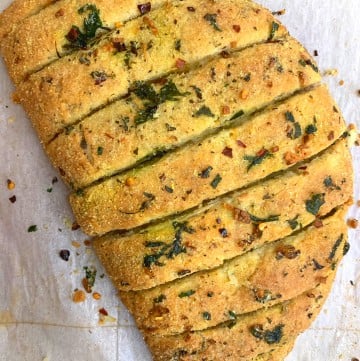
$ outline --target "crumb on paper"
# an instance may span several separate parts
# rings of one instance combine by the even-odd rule
[[[10,180],[12,179],[7,179],[7,186],[8,190],[12,190],[15,189],[15,185],[14,181]]]
[[[117,321],[116,318],[108,314],[107,310],[105,308],[101,308],[100,310],[99,308],[99,325],[104,325],[106,323],[113,323]]]
[[[81,246],[81,244],[80,243],[76,241],[72,241],[71,244],[74,248],[80,248]]]
[[[92,295],[95,300],[100,300],[102,296],[101,295],[101,294],[97,292],[93,292],[93,294]]]
[[[59,254],[59,255],[61,258],[62,259],[67,262],[69,260],[70,256],[70,251],[66,249],[64,249],[60,251]]]
[[[316,57],[319,55],[318,50],[314,50],[313,55]]]
[[[9,200],[11,203],[15,203],[16,201],[16,196],[14,195],[10,197]]]
[[[286,13],[286,9],[285,8],[277,11],[272,12],[272,15],[279,16],[284,15]]]
[[[85,246],[90,247],[92,242],[90,241],[92,240],[87,240],[89,239],[85,240],[83,241],[85,242],[83,242]]]
[[[340,86],[343,86],[345,84],[344,80],[340,80],[339,83]]]
[[[73,294],[72,297],[73,302],[78,303],[84,302],[86,299],[86,295],[84,291],[77,289],[76,289]]]
[[[354,218],[351,218],[347,220],[347,224],[349,228],[356,229],[358,226],[358,220]]]
[[[334,76],[338,75],[338,70],[334,68],[332,69],[328,69],[323,72],[323,76]]]
[[[71,226],[71,230],[74,231],[80,229],[80,225],[75,221],[74,221]]]

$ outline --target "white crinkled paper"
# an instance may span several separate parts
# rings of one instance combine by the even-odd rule
[[[0,361],[150,361],[151,357],[129,314],[119,301],[114,288],[107,277],[98,277],[104,272],[91,249],[82,242],[88,238],[80,232],[70,230],[73,219],[67,200],[68,191],[61,181],[52,184],[53,177],[57,175],[47,159],[29,122],[20,106],[13,104],[10,97],[13,89],[2,61],[0,67],[0,296]],[[360,129],[360,97],[357,92],[360,86],[360,0],[261,0],[260,2],[274,11],[286,8],[286,14],[279,17],[293,35],[304,44],[311,54],[316,49],[319,55],[316,59],[322,72],[331,69],[337,69],[337,75],[325,76],[324,81],[328,84],[348,123],[356,123]],[[333,290],[320,316],[308,331],[300,336],[292,353],[288,356],[287,361],[349,361],[353,358],[360,358],[360,230],[349,229],[351,249],[340,266]],[[98,272],[94,290],[103,295],[99,301],[88,295],[85,303],[76,304],[71,301],[72,290],[81,287],[84,266],[95,266]],[[99,325],[99,308],[104,308],[117,320]],[[353,148],[355,174],[359,174],[360,162],[360,148]],[[69,262],[63,261],[58,254],[61,249],[68,249],[72,252]],[[349,217],[360,218],[360,207],[352,206]],[[360,184],[358,175],[354,197],[355,201],[360,199]],[[6,184],[8,178],[17,184],[13,191],[8,190]],[[0,0],[0,11],[9,4],[11,0]],[[28,227],[36,224],[38,231],[28,233]],[[17,200],[13,205],[8,199],[15,194]],[[73,240],[81,245],[78,249],[72,245]],[[343,87],[339,85],[340,79],[344,81]]]

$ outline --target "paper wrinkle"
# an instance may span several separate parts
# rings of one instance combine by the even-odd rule
[[[104,271],[91,249],[82,242],[88,238],[79,231],[72,231],[69,227],[73,220],[67,199],[68,191],[61,181],[52,184],[53,177],[58,176],[47,159],[22,109],[10,100],[13,88],[1,61],[0,68],[0,147],[1,151],[0,178],[0,361],[150,361],[151,357],[128,312],[118,299],[116,291],[107,277],[99,278]],[[338,75],[324,77],[348,123],[356,123],[360,129],[359,113],[360,99],[356,91],[360,88],[360,23],[358,19],[360,12],[360,2],[356,0],[330,0],[326,1],[300,0],[259,1],[274,11],[286,8],[286,14],[279,17],[293,35],[312,53],[316,49],[319,55],[316,59],[321,70],[338,69]],[[332,292],[320,316],[306,333],[300,336],[292,353],[287,357],[286,361],[321,361],[350,360],[354,357],[360,358],[360,229],[349,231],[351,249],[340,266]],[[89,293],[85,303],[78,304],[72,303],[71,296],[74,289],[82,289],[81,280],[84,276],[84,265],[97,267],[97,275],[94,290],[103,296],[96,302]],[[99,326],[99,308],[105,308],[110,315],[116,318],[116,322]],[[352,149],[356,174],[360,174],[360,147]],[[69,249],[71,254],[69,262],[63,261],[58,254],[61,249]],[[348,217],[360,218],[360,207],[352,206]],[[355,202],[360,199],[360,182],[357,176],[354,194]],[[17,184],[13,191],[7,190],[6,181],[9,177]],[[26,228],[35,223],[39,231],[29,234]],[[9,4],[11,0],[1,0],[0,11]],[[72,240],[81,243],[81,248],[72,247]],[[8,200],[14,194],[18,200],[13,204]],[[339,80],[344,80],[344,86],[339,85]]]

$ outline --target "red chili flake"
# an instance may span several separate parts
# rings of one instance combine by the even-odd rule
[[[279,146],[275,146],[270,149],[272,153],[275,153],[279,151]]]
[[[301,166],[297,169],[302,170],[306,170],[307,168],[307,166]]]
[[[92,245],[90,244],[93,243],[89,240],[85,240],[84,243],[84,245],[88,247]]]
[[[77,41],[78,38],[80,34],[78,28],[74,27],[73,26],[69,32],[68,32],[66,36],[65,36],[68,41],[72,43]]]
[[[230,107],[228,106],[223,106],[221,110],[222,115],[226,115],[230,114]]]
[[[112,44],[114,48],[117,52],[123,52],[127,50],[125,43],[121,41],[114,41]]]
[[[189,12],[195,12],[195,8],[191,6],[188,6],[187,9]]]
[[[151,11],[151,4],[150,2],[146,2],[148,3],[140,4],[137,6],[141,14],[142,15],[143,15]]]
[[[316,228],[320,228],[323,227],[323,223],[320,219],[316,218],[318,219],[315,219],[314,223],[314,227]]]
[[[294,259],[299,256],[300,252],[301,254],[300,250],[296,250],[295,246],[282,244],[283,245],[279,245],[275,250],[276,255],[276,259],[279,260],[283,258],[284,257],[288,259]]]
[[[105,316],[108,316],[108,313],[105,308],[101,308],[100,310],[99,308],[99,313]]]
[[[158,30],[155,25],[154,23],[149,17],[145,16],[144,16],[143,20],[144,22],[150,29],[153,34],[154,35],[158,35]]]
[[[64,16],[65,12],[64,9],[60,9],[55,13],[55,17],[58,18]]]
[[[251,222],[251,218],[248,212],[245,211],[237,208],[235,208],[234,211],[234,216],[235,220],[239,221],[246,224],[250,224]]]
[[[178,58],[176,61],[176,68],[181,69],[183,69],[185,67],[186,63],[186,61],[182,59]]]
[[[240,140],[235,141],[238,143],[236,144],[243,148],[246,148],[247,147],[246,144],[245,144]]]
[[[280,9],[282,10],[272,12],[273,15],[279,16],[284,15],[286,11],[285,9]]]
[[[222,150],[222,154],[230,158],[233,158],[233,152],[232,148],[228,147],[225,147],[223,151]]]
[[[242,30],[241,29],[240,25],[233,25],[233,30],[237,33],[238,33]]]
[[[258,157],[262,157],[266,155],[268,152],[268,150],[264,148],[263,148],[256,153],[256,154]]]
[[[331,131],[328,135],[328,140],[330,141],[334,139],[334,131]]]
[[[15,203],[16,201],[16,197],[14,194],[13,196],[9,198],[9,200],[11,203]]]

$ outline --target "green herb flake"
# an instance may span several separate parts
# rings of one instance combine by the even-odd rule
[[[237,316],[235,312],[231,310],[229,312],[228,310],[228,315],[231,320],[236,320]]]
[[[233,120],[240,117],[244,115],[244,112],[245,111],[241,110],[237,112],[229,119],[232,120]]]
[[[212,27],[217,31],[222,31],[218,25],[217,22],[217,14],[213,14],[207,13],[204,17],[205,20],[209,22]]]
[[[272,40],[275,36],[276,30],[277,32],[279,28],[279,24],[278,23],[273,21],[271,25],[270,35],[269,36],[268,40]]]
[[[243,159],[249,162],[248,166],[247,167],[247,171],[248,171],[253,167],[257,165],[260,165],[264,160],[273,156],[267,149],[262,149],[262,150],[258,152],[255,156],[247,155],[245,155]]]
[[[216,189],[219,184],[222,180],[222,176],[221,178],[220,174],[217,174],[210,184],[213,189]]]
[[[345,243],[343,249],[343,255],[345,256],[348,252],[350,249],[350,243],[346,242]]]
[[[292,134],[292,139],[296,139],[300,137],[302,134],[302,132],[300,124],[297,122],[295,122],[294,125],[294,130]]]
[[[193,296],[191,295],[195,294],[195,291],[191,289],[192,290],[185,291],[178,294],[178,297],[183,298]]]
[[[146,242],[145,245],[148,248],[159,248],[155,253],[145,255],[143,261],[143,267],[149,268],[153,265],[159,266],[163,266],[164,262],[160,262],[160,258],[164,257],[168,259],[172,259],[182,253],[186,253],[186,247],[182,243],[182,234],[185,232],[191,234],[196,231],[185,222],[182,223],[174,221],[173,225],[175,232],[174,238],[171,243],[166,243],[158,241],[152,242]]]
[[[305,129],[305,133],[309,135],[312,134],[316,133],[317,131],[318,130],[316,125],[315,124],[312,124],[308,125]]]
[[[51,186],[49,189],[48,187],[46,191],[49,193],[50,193],[54,190],[53,189]]]
[[[99,146],[97,149],[97,155],[101,156],[103,153],[103,149],[104,151],[103,147]]]
[[[304,59],[300,59],[299,62],[299,63],[301,66],[306,67],[307,64],[305,60]]]
[[[92,287],[94,286],[96,278],[97,271],[94,267],[90,268],[86,266],[82,268],[85,270],[85,277],[89,286]]]
[[[170,193],[170,194],[174,192],[173,188],[172,188],[168,186],[166,184],[164,188],[166,192]]]
[[[191,94],[189,92],[181,93],[178,89],[176,85],[170,79],[160,90],[159,96],[160,98],[160,103],[163,103],[167,101],[178,101],[180,96],[181,97]]]
[[[269,344],[273,344],[278,343],[280,342],[283,336],[283,328],[284,326],[285,325],[281,324],[277,326],[272,330],[265,330],[264,332],[262,325],[257,325],[251,326],[249,330],[252,335],[257,338],[264,341]]]
[[[200,178],[205,179],[210,177],[210,174],[213,169],[213,167],[209,166],[203,170],[198,174]]]
[[[295,119],[293,113],[289,111],[286,111],[285,113],[285,117],[287,121],[294,123],[295,123]]]
[[[251,221],[255,222],[256,223],[262,223],[278,221],[279,219],[279,215],[271,215],[265,218],[262,218],[249,214]]]
[[[37,229],[37,225],[32,225],[28,227],[27,232],[32,233],[30,232],[35,232],[39,229]]]
[[[305,202],[307,212],[308,212],[314,215],[315,216],[317,215],[319,211],[321,206],[325,203],[324,196],[324,194],[313,194],[312,197]]]
[[[102,21],[100,17],[100,12],[95,5],[91,4],[86,4],[78,9],[78,13],[81,15],[88,11],[89,15],[83,20],[83,31],[77,26],[73,25],[70,30],[65,36],[69,43],[64,45],[64,48],[71,49],[86,49],[91,46],[91,42],[95,39],[98,29],[104,29]]]
[[[195,114],[194,115],[195,117],[199,117],[203,115],[204,116],[211,117],[215,117],[215,116],[212,112],[210,108],[204,105],[198,110],[197,110]]]
[[[340,236],[335,242],[329,255],[328,260],[333,260],[336,254],[337,250],[341,244],[343,240],[344,235],[342,233]]]
[[[196,86],[192,85],[194,86],[191,86],[191,87],[194,91],[198,99],[202,100],[203,99],[202,90]]]
[[[326,188],[328,188],[332,190],[341,190],[341,188],[335,184],[334,183],[331,176],[328,176],[324,179],[323,184],[324,184]]]
[[[299,215],[298,215],[293,219],[291,219],[287,220],[288,223],[291,229],[294,230],[299,226],[299,223],[297,219],[298,219]]]
[[[160,294],[159,296],[153,299],[153,302],[156,303],[162,303],[165,299],[166,301],[166,296],[164,294]]]
[[[202,313],[202,315],[203,319],[208,321],[211,320],[211,314],[208,312],[206,311]]]

